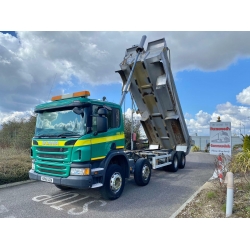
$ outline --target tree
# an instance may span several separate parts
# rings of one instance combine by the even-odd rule
[[[124,122],[124,127],[125,141],[125,145],[126,149],[131,149],[131,122],[132,124],[131,118],[125,117]],[[133,120],[133,133],[136,133],[136,140],[139,140],[141,136],[140,127],[141,129],[141,123],[139,121]],[[134,141],[133,149],[136,149],[136,145]]]
[[[21,120],[14,119],[3,124],[2,123],[2,128],[0,132],[0,147],[6,148],[7,147],[11,147],[23,149],[29,149],[31,145],[31,141],[34,134],[35,128],[36,117],[35,116],[31,116],[27,119],[19,119]]]

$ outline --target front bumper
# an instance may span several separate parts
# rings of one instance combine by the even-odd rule
[[[41,174],[36,173],[35,171],[31,169],[29,172],[29,178],[34,180],[41,181],[41,177],[44,176],[53,178],[53,184],[54,184],[71,187],[73,188],[84,189],[91,188],[93,183],[93,179],[92,176],[70,176],[66,178],[57,177],[53,176],[49,176]]]

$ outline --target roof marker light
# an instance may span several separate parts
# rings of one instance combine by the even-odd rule
[[[81,91],[79,92],[75,92],[70,94],[66,94],[62,95],[54,96],[51,98],[51,101],[54,101],[64,99],[75,97],[86,97],[90,96],[90,92],[88,91]]]

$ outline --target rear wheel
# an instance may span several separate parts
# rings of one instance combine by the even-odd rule
[[[120,197],[123,191],[125,183],[124,171],[123,171],[122,167],[116,164],[112,164],[114,165],[110,165],[107,170],[104,182],[104,184],[101,188],[101,194],[104,199],[107,199],[114,200]]]
[[[186,160],[186,156],[184,152],[179,151],[178,153],[177,151],[178,163],[178,167],[179,169],[183,169],[185,166]]]
[[[69,187],[56,184],[54,184],[58,189],[63,190],[68,190],[72,188]]]
[[[150,163],[145,159],[141,158],[136,161],[134,175],[134,179],[137,185],[142,186],[144,186],[148,184],[150,180],[151,176],[151,168]]]
[[[168,171],[173,172],[179,171],[178,170],[178,158],[176,153],[174,153],[171,158],[172,163],[170,163],[172,164],[168,166]]]

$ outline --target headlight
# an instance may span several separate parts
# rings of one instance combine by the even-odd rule
[[[89,175],[90,173],[90,168],[71,168],[70,173],[70,175]]]

